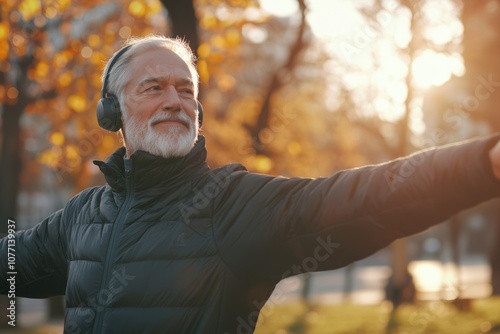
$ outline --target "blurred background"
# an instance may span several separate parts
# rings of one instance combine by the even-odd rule
[[[102,160],[120,146],[118,135],[99,129],[94,113],[100,95],[102,70],[107,59],[130,37],[154,33],[185,38],[197,53],[205,118],[202,132],[206,137],[210,167],[241,161],[251,171],[276,175],[314,177],[330,175],[338,170],[386,161],[422,149],[500,131],[499,95],[500,79],[500,0],[202,0],[183,1],[167,0],[74,1],[66,0],[3,0],[0,5],[0,233],[7,233],[7,218],[15,219],[18,229],[31,228],[84,188],[106,182],[91,161]],[[500,208],[496,200],[467,211],[423,233],[399,241],[368,258],[341,270],[296,276],[281,282],[260,316],[256,333],[500,333]],[[33,333],[60,333],[64,308],[62,296],[45,300],[18,299],[17,330]],[[0,332],[7,332],[6,317],[0,317]]]

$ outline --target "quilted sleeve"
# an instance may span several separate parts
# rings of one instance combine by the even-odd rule
[[[266,275],[285,277],[304,272],[338,268],[365,257],[386,246],[396,239],[422,231],[465,209],[500,195],[500,182],[494,177],[487,155],[489,149],[498,141],[498,137],[490,137],[427,150],[383,164],[341,171],[329,177],[312,179],[275,177],[244,172],[233,173],[225,190],[217,199],[214,209],[214,228],[221,255],[230,267],[244,277]]]
[[[42,298],[64,294],[66,282],[66,261],[65,256],[66,252],[65,239],[62,229],[62,223],[63,209],[48,217],[34,228],[16,232],[0,239],[0,294],[12,294],[11,282],[15,282],[15,296],[21,297]]]

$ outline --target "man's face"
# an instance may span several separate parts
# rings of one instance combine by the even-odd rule
[[[143,150],[159,156],[167,157],[179,157],[188,154],[196,142],[198,134],[198,116],[197,103],[192,76],[186,63],[172,51],[165,49],[152,49],[133,56],[128,68],[130,81],[124,86],[123,125],[123,134],[127,149],[127,155],[130,156],[134,151]]]

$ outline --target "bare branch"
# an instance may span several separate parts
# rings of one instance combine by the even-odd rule
[[[306,12],[307,8],[304,0],[298,0],[301,18],[295,41],[291,46],[288,58],[282,67],[274,72],[269,85],[266,90],[266,94],[261,107],[256,124],[254,126],[246,125],[246,127],[254,141],[254,147],[257,154],[264,154],[266,149],[265,145],[262,145],[259,138],[259,133],[268,126],[271,115],[270,105],[273,94],[283,87],[284,83],[282,79],[286,73],[290,73],[295,67],[301,52],[305,45],[303,38],[307,24],[306,19]]]

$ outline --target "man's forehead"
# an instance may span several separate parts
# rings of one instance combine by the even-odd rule
[[[193,82],[192,74],[188,67],[180,57],[177,61],[172,62],[167,59],[159,59],[151,56],[140,59],[140,54],[137,62],[134,62],[132,70],[133,76],[129,79],[136,84],[140,84],[147,81],[156,81],[173,80],[187,82]]]
[[[173,73],[178,74],[184,73],[190,76],[190,71],[188,66],[183,59],[174,52],[168,49],[160,48],[155,49],[145,50],[134,57],[131,62],[132,67],[134,67],[137,72],[144,75],[152,76],[169,75]]]
[[[167,82],[172,84],[193,85],[193,81],[190,77],[183,75],[178,75],[169,73],[162,75],[161,73],[157,73],[154,75],[146,75],[142,77],[137,81],[139,86],[146,84],[153,83],[163,83]]]
[[[190,72],[188,68],[184,68],[177,65],[171,64],[156,64],[152,65],[147,63],[142,69],[141,73],[145,76],[154,77],[161,77],[175,75],[183,75],[190,76]]]

